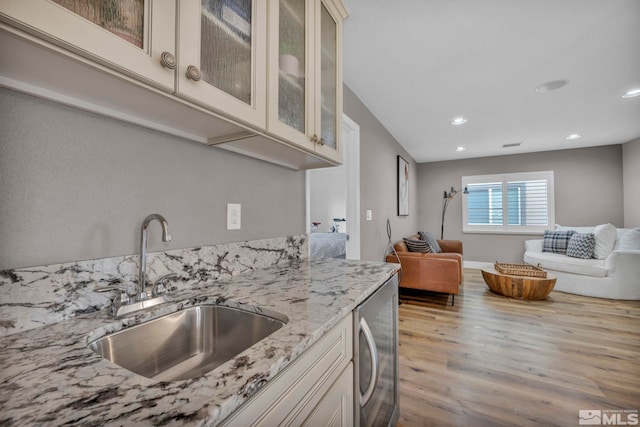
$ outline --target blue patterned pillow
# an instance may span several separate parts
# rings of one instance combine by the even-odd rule
[[[431,253],[433,252],[431,248],[427,242],[422,240],[415,240],[404,238],[403,239],[409,251],[412,252]]]
[[[589,259],[593,257],[596,242],[594,233],[575,233],[570,237],[566,251],[566,255],[571,257],[585,259]]]
[[[434,236],[429,232],[427,232],[419,231],[418,234],[421,240],[428,242],[429,245],[433,253],[442,253],[442,250]]]
[[[546,230],[544,233],[543,248],[543,252],[550,252],[555,253],[566,254],[568,243],[572,235],[576,233],[574,230],[558,231],[553,231]]]

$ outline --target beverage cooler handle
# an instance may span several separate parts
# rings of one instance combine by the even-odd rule
[[[367,388],[364,393],[360,395],[360,403],[361,407],[365,406],[371,398],[372,395],[378,383],[379,363],[378,352],[373,335],[365,319],[361,317],[360,324],[360,330],[364,335],[366,341],[370,351],[371,367],[371,377]]]

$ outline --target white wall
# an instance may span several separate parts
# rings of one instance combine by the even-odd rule
[[[138,253],[139,225],[147,214],[157,212],[167,217],[173,239],[170,243],[161,243],[159,227],[152,223],[149,235],[149,251],[157,251],[305,233],[305,211],[304,172],[295,171],[96,115],[1,88],[0,93],[0,198],[0,270],[5,269]],[[227,202],[242,203],[242,230],[226,231],[226,206]]]

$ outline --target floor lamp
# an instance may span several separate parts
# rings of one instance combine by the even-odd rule
[[[443,198],[442,213],[441,232],[441,241],[443,238],[444,226],[444,222],[447,209],[448,205],[453,199],[461,190],[455,190],[452,186],[449,192],[444,191]],[[462,194],[468,194],[468,190],[466,186]]]

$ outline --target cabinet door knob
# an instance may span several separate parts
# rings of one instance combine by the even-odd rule
[[[325,139],[321,138],[318,140],[318,144],[321,146],[324,146],[325,144],[324,140]]]
[[[166,51],[165,51],[161,53],[160,61],[161,65],[166,68],[173,69],[177,68],[176,67],[176,60],[174,55]]]
[[[187,68],[186,73],[186,77],[194,81],[198,81],[200,80],[202,76],[200,71],[197,67],[193,65],[189,65]]]
[[[317,135],[313,135],[310,139],[313,143],[317,144],[319,142],[318,139]]]

